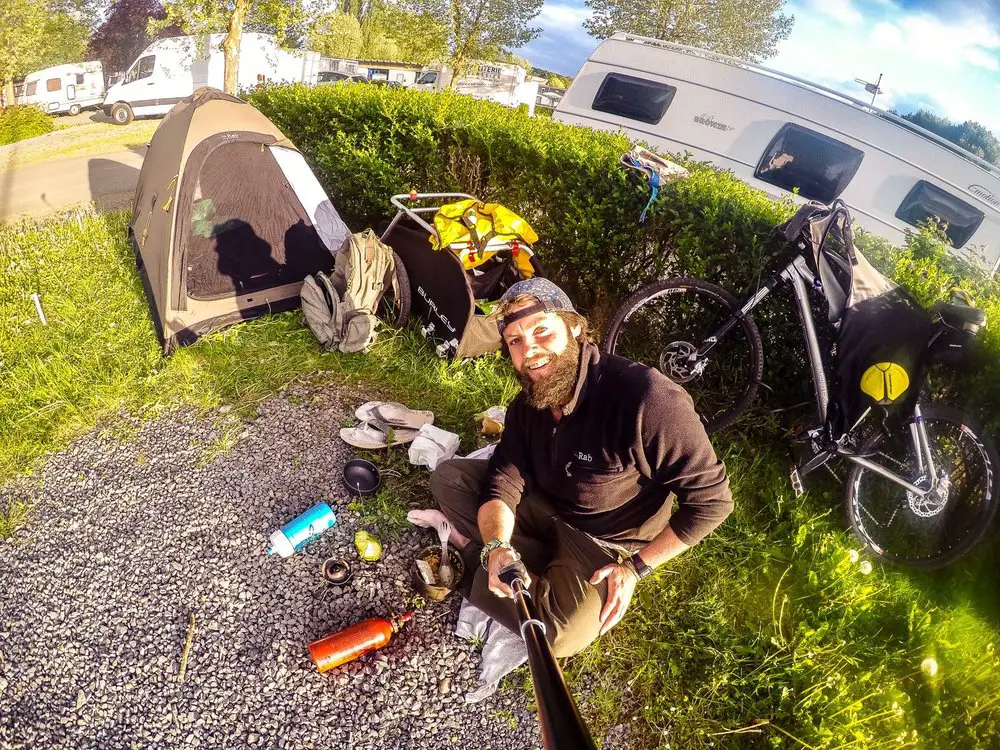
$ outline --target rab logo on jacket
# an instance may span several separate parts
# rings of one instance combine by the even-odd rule
[[[582,462],[586,462],[588,463],[593,461],[593,457],[589,454],[586,454],[582,452],[575,453],[575,458]]]

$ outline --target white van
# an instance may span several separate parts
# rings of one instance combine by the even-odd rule
[[[840,196],[850,207],[859,225],[898,244],[903,240],[904,232],[932,216],[946,223],[952,247],[983,260],[995,270],[1000,263],[1000,170],[952,143],[876,107],[793,76],[730,57],[667,42],[617,33],[592,52],[555,109],[554,120],[612,131],[621,131],[662,151],[685,153],[731,171],[754,187],[775,195],[794,195],[796,200],[813,199],[828,203]]]
[[[16,104],[37,106],[49,114],[68,113],[75,116],[84,108],[100,106],[103,101],[105,93],[105,84],[103,70],[99,60],[79,63],[58,65],[28,74],[14,92]]]
[[[226,34],[204,35],[166,38],[154,41],[130,66],[122,80],[109,88],[103,102],[104,111],[115,123],[124,125],[132,121],[133,117],[165,115],[175,104],[201,87],[208,86],[220,89],[224,87],[224,55],[221,46]],[[304,82],[315,85],[319,68],[319,54],[311,51],[282,49],[273,36],[256,33],[244,33],[242,37],[237,79],[239,89],[248,89],[265,82]]]

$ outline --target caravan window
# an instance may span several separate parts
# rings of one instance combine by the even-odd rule
[[[151,55],[140,58],[129,71],[126,76],[124,81],[126,84],[152,76],[155,66],[155,56]]]
[[[77,73],[76,76],[76,84],[79,85],[83,85],[85,80],[84,74],[82,73]]]
[[[47,92],[57,92],[61,90],[61,79],[57,78],[51,78],[46,81],[46,88]]]
[[[917,182],[904,199],[895,213],[896,217],[915,227],[929,219],[934,219],[944,226],[949,242],[958,249],[969,241],[984,219],[984,213],[973,206],[927,181],[922,180]]]
[[[37,91],[37,81],[32,81],[27,83],[25,87],[25,96],[31,97],[36,95]]]
[[[790,192],[798,189],[798,194],[807,199],[830,203],[839,196],[851,181],[861,165],[864,152],[840,141],[793,123],[787,123],[779,131],[763,154],[754,173],[755,177]]]
[[[660,121],[670,105],[676,92],[676,87],[644,79],[617,73],[609,73],[601,84],[592,105],[592,109],[656,125]]]

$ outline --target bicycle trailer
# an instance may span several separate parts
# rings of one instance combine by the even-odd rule
[[[398,211],[382,233],[382,241],[391,247],[403,262],[410,283],[413,314],[423,320],[422,333],[436,342],[437,353],[442,357],[471,358],[501,349],[501,340],[495,324],[489,317],[493,304],[512,283],[544,273],[531,247],[538,237],[525,220],[499,204],[485,203],[470,195],[457,193],[411,193],[392,196],[391,201]],[[441,205],[425,205],[442,201],[450,201]],[[423,217],[433,216],[430,223]]]

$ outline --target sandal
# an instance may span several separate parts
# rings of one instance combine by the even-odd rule
[[[388,402],[372,401],[364,404],[356,409],[355,416],[362,421],[379,421],[393,427],[411,430],[417,430],[426,424],[434,424],[434,412],[421,410],[413,410],[398,402]]]
[[[348,444],[358,448],[367,449],[375,449],[404,444],[412,442],[417,435],[417,430],[396,427],[377,420],[372,419],[364,422],[355,427],[345,428],[340,429],[340,437]],[[389,444],[389,434],[391,430],[393,440]]]

